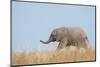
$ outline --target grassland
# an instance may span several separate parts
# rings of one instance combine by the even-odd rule
[[[12,65],[23,65],[26,64],[24,65],[29,64],[37,64],[52,63],[67,62],[83,61],[85,61],[95,60],[95,49],[93,48],[89,48],[84,50],[82,49],[83,50],[73,49],[69,49],[65,48],[67,49],[62,49],[62,50],[58,52],[54,50],[42,51],[32,51],[28,52],[24,51],[21,52],[21,51],[12,52]]]

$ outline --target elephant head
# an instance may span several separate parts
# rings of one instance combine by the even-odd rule
[[[58,29],[57,29],[53,30],[53,31],[50,36],[48,40],[46,42],[41,40],[39,41],[42,42],[43,44],[47,44],[51,42],[58,41],[58,42],[62,40],[63,36],[64,36],[62,31]]]
[[[44,44],[49,44],[47,43],[53,42],[57,40],[56,36],[56,34],[57,36],[56,31],[53,31],[50,36],[48,40],[46,42],[41,40],[39,41],[42,42]]]

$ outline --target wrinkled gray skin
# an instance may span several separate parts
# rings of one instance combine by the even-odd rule
[[[80,48],[80,47],[87,48],[88,44],[88,39],[86,34],[85,31],[84,31],[79,27],[59,27],[61,28],[54,29],[51,34],[48,40],[45,42],[41,40],[39,41],[43,43],[43,44],[47,44],[51,42],[55,42],[55,41],[59,42],[59,44],[57,48],[57,50],[59,50],[63,48],[71,45],[76,46]]]

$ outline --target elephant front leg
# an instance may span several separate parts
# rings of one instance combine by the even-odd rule
[[[59,53],[62,48],[63,50],[64,46],[65,48],[67,44],[67,40],[65,39],[64,39],[61,41],[60,42],[57,48],[56,49],[56,50],[52,58],[57,58],[57,56],[61,53]]]
[[[68,42],[66,39],[63,39],[59,44],[56,50],[57,51],[61,50],[61,49],[65,48]]]

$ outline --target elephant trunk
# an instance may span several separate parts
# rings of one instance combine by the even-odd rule
[[[51,42],[50,40],[49,42],[49,40],[45,42],[41,40],[39,41],[43,43],[43,44],[47,44]]]
[[[47,44],[53,41],[52,34],[50,37],[46,42],[41,40],[39,41],[42,42],[43,44]]]

